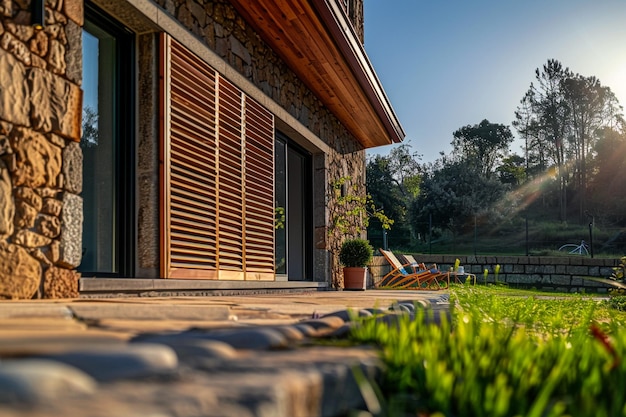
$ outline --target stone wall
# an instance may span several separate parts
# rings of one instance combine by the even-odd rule
[[[612,286],[585,278],[589,277],[602,278],[608,278],[618,263],[618,259],[603,259],[580,257],[540,257],[534,256],[524,257],[502,256],[464,256],[442,255],[414,255],[415,259],[428,265],[436,263],[441,271],[446,271],[453,267],[457,257],[465,271],[476,275],[478,284],[485,282],[484,271],[488,270],[487,283],[496,283],[495,266],[500,264],[500,272],[497,279],[499,283],[505,283],[512,287],[527,288],[533,288],[550,291],[606,293]],[[381,278],[392,269],[383,256],[375,256],[371,266],[372,279],[376,280]]]
[[[0,0],[0,298],[69,297],[77,295],[78,274],[74,269],[80,264],[82,243],[82,152],[80,148],[82,95],[81,89],[83,4],[81,0],[46,0],[45,28],[36,31],[31,24],[31,3],[27,0]],[[157,0],[158,4],[192,33],[328,145],[330,152],[315,155],[315,206],[322,207],[323,213],[316,216],[316,271],[324,276],[331,272],[333,285],[341,286],[341,275],[335,252],[342,237],[327,231],[327,207],[334,204],[327,191],[330,181],[348,175],[363,187],[365,166],[363,148],[336,118],[241,18],[227,0]],[[138,240],[152,243],[139,245],[138,268],[142,275],[158,274],[158,252],[154,242],[154,221],[159,208],[154,185],[158,174],[153,165],[139,168],[139,183],[151,185],[149,195],[139,197]],[[149,109],[140,101],[139,144],[148,143],[152,146],[139,146],[138,160],[143,161],[142,156],[154,154],[156,147],[154,125],[158,119],[152,102]],[[140,80],[155,67],[155,36],[144,31],[139,37]],[[353,0],[360,5],[354,18],[362,21],[362,1]],[[154,90],[155,78],[150,78],[149,85],[139,89]],[[107,2],[113,9],[116,2]]]
[[[191,0],[182,2],[173,0],[155,0],[158,4],[222,58],[232,67],[248,79],[305,126],[341,154],[349,154],[361,148],[345,128],[323,104],[287,66],[275,51],[268,47],[227,0]]]
[[[81,259],[82,211],[82,153],[80,149],[82,94],[80,87],[82,75],[81,27],[83,23],[83,5],[81,0],[47,0],[45,11],[45,27],[41,30],[35,30],[31,24],[30,1],[0,0],[0,297],[29,299],[37,296],[54,298],[78,296],[78,274],[74,271]]]
[[[363,0],[348,0],[348,16],[353,25],[356,34],[361,43],[364,43],[364,5]]]

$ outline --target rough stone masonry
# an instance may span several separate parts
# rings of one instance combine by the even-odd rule
[[[45,28],[37,31],[31,24],[31,5],[29,0],[0,0],[0,298],[25,299],[36,297],[52,298],[73,297],[78,295],[78,273],[73,270],[81,261],[82,217],[82,152],[80,148],[81,127],[82,91],[80,87],[82,74],[82,46],[83,4],[81,0],[47,0],[45,6]]]

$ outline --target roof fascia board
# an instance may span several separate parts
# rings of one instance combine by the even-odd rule
[[[346,59],[353,72],[386,128],[391,138],[393,143],[400,143],[405,137],[405,133],[395,113],[376,73],[365,51],[345,13],[339,6],[337,1],[331,0],[311,0],[321,19],[337,43],[337,45]]]

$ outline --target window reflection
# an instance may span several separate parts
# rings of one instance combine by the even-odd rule
[[[80,145],[83,151],[83,209],[84,214],[83,233],[83,259],[79,268],[82,272],[99,273],[118,273],[115,256],[116,238],[115,232],[116,194],[115,128],[116,42],[115,37],[90,21],[86,21],[83,33],[83,132]]]

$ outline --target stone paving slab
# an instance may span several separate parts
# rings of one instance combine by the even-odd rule
[[[413,315],[418,308],[430,308],[437,312],[448,311],[447,294],[440,292],[394,291],[365,291],[216,297],[131,298],[19,302],[0,302],[0,416],[16,417],[73,416],[97,417],[115,415],[133,417],[257,416],[282,417],[345,416],[350,410],[364,409],[364,400],[354,379],[353,368],[358,367],[369,377],[376,378],[383,370],[377,352],[369,347],[332,347],[316,345],[315,340],[324,337],[343,337],[351,326],[354,315],[384,314],[392,320],[399,315]]]
[[[74,330],[79,331],[86,330],[88,326],[84,323],[70,318],[46,317],[17,317],[15,318],[0,318],[0,331],[17,330],[44,331],[49,331]]]
[[[49,318],[53,317],[64,318],[72,318],[73,316],[72,312],[67,305],[59,304],[51,302],[28,302],[12,301],[10,302],[0,302],[0,318],[36,317],[44,317]]]
[[[203,305],[191,305],[171,303],[148,304],[138,303],[112,303],[73,303],[69,308],[75,316],[87,320],[97,320],[103,318],[145,320],[229,320],[230,310],[228,306]]]
[[[4,357],[15,357],[35,355],[47,353],[68,351],[80,347],[86,348],[99,347],[124,344],[124,342],[134,335],[128,334],[122,335],[118,333],[103,332],[95,330],[77,332],[71,331],[31,331],[24,330],[20,331],[0,331],[0,360]]]
[[[225,322],[229,327],[237,327],[245,325],[248,321],[240,323],[235,320],[223,321],[225,320],[210,320],[206,321],[202,320],[141,320],[119,319],[110,319],[106,318],[97,320],[97,325],[99,329],[114,332],[121,332],[135,335],[146,332],[171,332],[180,331],[194,327],[209,328],[221,328],[225,326]],[[261,320],[262,323],[269,324],[274,324],[277,320]],[[290,324],[294,320],[289,320]]]

